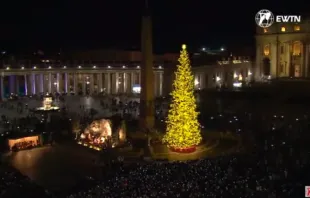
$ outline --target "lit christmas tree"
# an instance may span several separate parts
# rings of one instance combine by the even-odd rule
[[[179,65],[177,66],[177,70],[175,74],[175,80],[173,84],[173,90],[171,94],[172,98],[172,102],[169,110],[167,122],[167,132],[163,138],[163,142],[167,144],[172,150],[179,152],[191,152],[195,151],[196,146],[201,142],[202,138],[200,132],[200,125],[198,121],[198,113],[196,110],[196,103],[194,95],[194,78],[191,71],[190,61],[188,55],[186,48],[186,45],[183,45],[179,60]]]

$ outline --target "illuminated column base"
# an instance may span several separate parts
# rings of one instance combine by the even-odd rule
[[[114,81],[115,85],[115,94],[118,94],[119,92],[119,87],[120,83],[119,78],[119,73],[115,73],[115,83]]]
[[[57,73],[56,76],[56,85],[55,83],[56,87],[56,92],[59,93],[60,93],[60,80],[61,82],[60,77],[61,77],[59,73]]]
[[[36,78],[35,74],[33,74],[29,77],[31,77],[31,90],[33,95],[37,94],[36,93],[36,79],[34,78]]]
[[[52,93],[52,75],[50,72],[48,75],[48,92],[51,93]]]
[[[98,73],[100,74],[97,74],[97,93],[101,93],[103,91],[102,84],[102,73]]]
[[[159,96],[162,96],[163,94],[163,74],[161,71],[159,81]]]
[[[105,84],[106,92],[107,94],[111,94],[111,73],[106,73],[105,76]]]
[[[66,93],[70,92],[69,91],[68,87],[70,86],[68,80],[68,73],[63,74],[65,75],[65,83],[64,81],[65,84],[64,86],[65,92]]]
[[[28,82],[27,75],[24,75],[24,87],[25,93],[23,94],[28,95]]]
[[[131,73],[130,80],[131,80],[130,93],[135,93],[133,92],[135,80],[135,73]]]

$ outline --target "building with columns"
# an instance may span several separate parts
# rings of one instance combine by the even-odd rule
[[[310,35],[310,20],[303,19],[301,23],[275,23],[268,28],[257,27],[256,36],[256,57],[255,78],[260,79],[268,78],[289,77],[310,77],[309,59]]]
[[[12,94],[21,95],[36,95],[49,93],[88,94],[95,94],[102,93],[115,95],[120,94],[131,94],[140,92],[141,77],[140,72],[141,55],[139,52],[127,51],[129,52],[121,51],[119,53],[110,51],[96,51],[71,53],[70,60],[64,58],[57,60],[53,57],[40,57],[39,60],[20,59],[14,62],[4,62],[0,68],[0,82],[1,98],[6,99]],[[196,90],[200,90],[214,88],[224,86],[229,88],[234,86],[235,82],[248,82],[254,79],[254,70],[252,63],[248,57],[239,57],[231,56],[217,61],[192,66],[195,82],[194,81]],[[168,95],[171,91],[176,67],[179,54],[154,55],[154,93],[156,97]]]
[[[254,70],[252,62],[249,57],[237,57],[231,56],[227,58],[222,58],[222,61],[206,62],[204,64],[198,63],[200,64],[192,66],[192,70],[194,77],[195,89],[198,90],[211,89],[224,86],[228,88],[232,88],[236,85],[240,85],[240,83],[246,83],[255,80]],[[170,93],[172,89],[172,84],[174,77],[174,71],[177,69],[174,67],[170,68],[165,68],[164,77],[165,86],[164,87],[164,94],[166,95]]]
[[[0,73],[1,97],[3,99],[8,98],[11,94],[24,95],[34,95],[50,93],[99,94],[97,93],[114,94],[126,94],[139,93],[141,80],[139,60],[140,56],[139,53],[135,53],[135,57],[132,58],[132,52],[125,53],[122,51],[120,61],[112,61],[109,63],[97,59],[95,54],[92,61],[73,61],[70,63],[67,61],[55,61],[55,59],[42,59],[38,61],[19,61],[8,63],[3,63]],[[163,71],[164,67],[172,63],[176,56],[170,55],[166,58],[164,54],[158,62],[158,55],[154,63],[154,93],[157,97],[163,95],[163,84],[164,80]],[[84,58],[82,53],[79,53],[79,56]],[[102,55],[98,52],[97,57]],[[107,56],[105,53],[103,57]]]
[[[228,88],[233,88],[238,83],[249,82],[254,80],[253,72],[252,63],[249,58],[243,57],[231,57],[224,59],[215,63],[211,65],[204,65],[196,67],[193,67],[193,70],[195,82],[195,87],[197,90],[215,88],[224,86]]]
[[[6,68],[1,70],[1,94],[3,97],[7,97],[11,94],[24,95],[31,95],[49,93],[66,93],[89,94],[94,94],[103,92],[107,94],[122,94],[139,93],[140,81],[140,72],[139,68],[126,68],[126,66],[119,68],[112,68],[112,66],[108,69],[97,67],[91,68],[84,68],[81,66],[76,69],[68,68],[64,66],[62,69],[43,69],[38,66],[35,66],[31,69],[27,69],[23,68],[17,69]],[[159,66],[154,72],[154,83],[156,96],[162,95],[163,71]]]

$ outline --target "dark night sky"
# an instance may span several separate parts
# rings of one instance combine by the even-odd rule
[[[21,1],[13,1],[1,2],[0,21],[0,47],[7,50],[22,49],[40,49],[45,50],[49,49],[70,48],[127,48],[140,46],[140,26],[143,0],[110,0],[58,1]],[[173,0],[150,0],[152,10],[154,37],[154,47],[157,52],[177,51],[182,43],[187,43],[193,50],[203,46],[214,48],[219,48],[223,45],[231,49],[243,46],[254,46],[255,14],[259,9],[268,9],[277,14],[283,13],[288,14],[297,14],[310,6],[297,2],[300,0],[294,0],[295,6],[291,3],[286,5],[281,1],[258,1],[254,0],[250,1],[241,0],[229,1],[214,0],[209,3],[205,0],[185,0],[181,1]]]

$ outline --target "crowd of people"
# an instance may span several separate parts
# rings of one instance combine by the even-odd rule
[[[113,169],[105,168],[110,175],[104,177],[86,190],[77,189],[76,192],[72,192],[66,197],[73,198],[98,197],[177,197],[245,197],[264,197],[273,198],[300,197],[304,196],[304,188],[307,184],[308,168],[310,164],[308,138],[309,140],[310,118],[308,112],[301,112],[297,115],[286,113],[278,113],[266,114],[266,112],[250,112],[243,110],[238,112],[224,112],[213,114],[203,114],[201,117],[205,130],[229,131],[242,137],[246,152],[233,155],[226,155],[220,152],[218,157],[185,162],[160,162],[156,161],[145,163],[140,162],[128,164],[120,162],[113,165]],[[122,104],[115,105],[120,109],[133,109],[139,107],[133,103],[129,108]],[[10,189],[19,184],[6,182],[6,189]],[[102,106],[108,108],[106,104],[102,101]],[[31,185],[25,182],[24,186]],[[162,114],[163,110],[157,109]],[[7,175],[13,175],[10,171]],[[49,196],[45,194],[40,197]]]
[[[307,140],[309,137],[310,118],[305,114],[299,117],[294,117],[287,115],[278,115],[274,114],[269,116],[245,112],[238,114],[219,114],[210,116],[208,124],[215,125],[226,128],[240,134],[244,137],[244,141],[253,146],[248,152],[227,156],[223,155],[214,159],[202,159],[198,161],[180,162],[169,163],[167,162],[155,162],[147,164],[136,164],[129,167],[121,166],[111,179],[103,181],[96,186],[89,190],[73,194],[68,197],[72,198],[85,197],[213,197],[279,197],[283,198],[304,196],[304,186],[307,185],[307,167],[310,165]]]
[[[22,175],[18,172],[16,170],[4,165],[0,165],[0,197],[2,198],[23,197],[40,197],[44,198],[49,196],[49,192],[33,183],[29,178]]]

